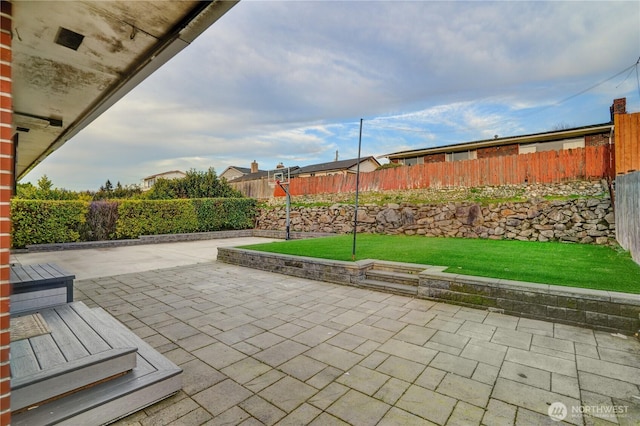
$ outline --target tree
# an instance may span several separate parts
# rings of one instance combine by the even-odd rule
[[[207,172],[197,171],[194,169],[189,170],[184,178],[176,179],[158,179],[152,188],[146,195],[149,199],[201,198],[216,198],[220,197],[229,198],[243,198],[242,194],[238,191],[234,189],[224,180],[220,180],[217,176],[214,168],[209,168]]]
[[[51,191],[52,187],[53,189],[53,184],[46,174],[45,173],[38,181],[38,190],[45,192]]]
[[[142,191],[139,186],[134,184],[123,186],[119,180],[114,188],[109,178],[93,196],[93,200],[121,199],[139,198],[142,193]]]
[[[551,127],[551,131],[558,131],[570,129],[574,128],[575,126],[565,122],[560,122]]]
[[[30,183],[20,183],[17,185],[16,198],[25,199],[48,200],[76,200],[82,197],[80,194],[75,192],[64,189],[54,188],[53,183],[47,175],[43,175],[37,182],[37,187]]]

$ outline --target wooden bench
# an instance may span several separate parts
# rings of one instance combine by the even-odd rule
[[[24,265],[11,264],[10,277],[10,282],[12,286],[12,293],[10,299],[10,315],[15,315],[73,302],[73,281],[76,277],[55,264],[48,263],[44,264]]]

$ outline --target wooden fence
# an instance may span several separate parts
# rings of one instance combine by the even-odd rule
[[[625,250],[629,250],[634,260],[640,264],[640,171],[616,176],[615,195],[615,208],[616,238],[618,242]]]
[[[462,161],[433,163],[385,169],[367,173],[361,173],[359,188],[362,192],[429,188],[464,187],[494,186],[510,184],[537,183],[555,183],[565,181],[612,177],[612,146],[604,145],[567,150],[533,153]],[[333,175],[326,176],[292,179],[289,188],[291,195],[305,195],[326,193],[355,192],[356,175]],[[284,196],[284,191],[276,189],[273,196]]]
[[[631,114],[614,114],[615,141],[615,170],[617,175],[628,173],[636,171],[640,171],[640,113],[635,113]]]

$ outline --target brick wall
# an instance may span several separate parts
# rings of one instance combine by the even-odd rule
[[[599,146],[608,145],[609,141],[610,133],[605,133],[593,135],[589,135],[585,136],[585,146]]]
[[[433,163],[442,162],[446,161],[446,157],[445,153],[440,153],[436,154],[424,155],[424,163]]]
[[[519,151],[518,144],[513,144],[509,145],[497,146],[493,147],[479,148],[477,151],[477,159],[488,158],[510,155],[518,155]]]
[[[12,12],[12,3],[3,0],[0,6],[0,424],[5,425],[10,424],[10,369],[9,365],[10,325],[10,285],[9,281],[10,273],[10,251],[11,241],[10,200],[12,193],[14,175],[13,166],[12,91],[11,68],[12,52],[11,48]]]

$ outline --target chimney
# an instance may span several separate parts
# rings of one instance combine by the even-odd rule
[[[612,106],[610,107],[611,121],[612,123],[614,120],[614,115],[617,114],[626,114],[626,98],[620,98],[618,99],[614,99]]]
[[[255,159],[251,164],[251,173],[257,173],[259,171],[258,164]]]
[[[335,155],[335,161],[338,161],[339,157],[339,153],[338,150],[336,150]]]
[[[285,167],[281,161],[276,167],[276,169],[280,169],[285,168]]]

